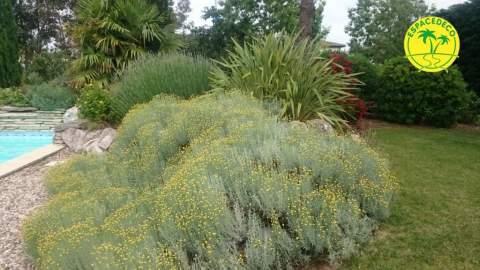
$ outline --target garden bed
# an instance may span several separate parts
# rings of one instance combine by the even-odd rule
[[[51,197],[47,205],[28,219],[23,228],[28,253],[40,268],[75,269],[87,264],[99,268],[192,268],[224,269],[228,266],[237,269],[277,269],[281,267],[302,267],[317,259],[335,263],[354,254],[389,213],[389,207],[396,184],[384,160],[366,145],[345,137],[321,134],[317,130],[296,126],[279,119],[266,110],[260,102],[250,97],[233,93],[204,96],[186,101],[164,96],[155,98],[151,103],[136,107],[125,118],[110,152],[102,156],[80,156],[50,172],[46,180]]]

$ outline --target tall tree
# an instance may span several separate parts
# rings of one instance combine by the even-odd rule
[[[13,5],[12,0],[1,0],[0,3],[0,87],[3,88],[17,85],[20,83],[21,75],[21,67],[19,63],[17,37],[17,28],[15,21]]]
[[[78,0],[15,0],[15,12],[17,24],[19,28],[18,34],[23,62],[28,65],[33,56],[48,48],[54,46],[58,48],[65,49],[69,47],[69,39],[66,33],[66,27],[71,21],[73,17],[73,8]]]
[[[188,13],[191,12],[190,1],[191,0],[177,0],[176,7],[175,6],[176,21],[177,27],[184,29],[186,28],[186,22]]]
[[[300,8],[299,25],[301,30],[300,37],[300,38],[304,39],[309,38],[312,36],[314,20],[315,10],[314,0],[301,0],[300,4]]]
[[[478,53],[480,46],[480,32],[478,28],[480,20],[480,0],[470,0],[465,3],[454,5],[445,10],[439,11],[437,15],[450,21],[455,27],[459,34],[461,41],[461,45],[460,56],[456,62],[459,66],[470,88],[476,91],[480,96],[480,53]]]
[[[323,13],[326,2],[325,0],[316,0],[315,3],[314,21],[313,24],[313,37],[324,38],[326,37],[329,31],[329,29],[323,25],[323,21],[324,15]]]
[[[150,2],[155,4],[157,6],[159,14],[162,19],[161,23],[160,21],[160,26],[162,27],[171,26],[175,20],[174,8],[174,4],[173,0],[149,0]]]
[[[193,29],[193,34],[197,36],[197,44],[202,52],[211,57],[217,57],[223,53],[232,46],[232,38],[241,43],[252,37],[278,32],[284,30],[287,32],[295,32],[300,29],[299,22],[300,4],[299,0],[227,0],[220,1],[218,6],[208,8],[204,14],[204,18],[213,22],[211,27],[201,27]],[[312,2],[316,5],[319,12],[311,14],[312,22],[312,27],[316,32],[312,34],[315,36],[327,34],[324,28],[319,25],[313,26],[313,22],[321,24],[324,0],[315,0]]]
[[[19,27],[19,40],[23,62],[27,66],[35,56],[48,48],[57,48],[68,51],[72,46],[72,41],[69,35],[67,34],[69,26],[73,24],[76,4],[80,0],[15,0],[15,11],[17,23]],[[173,31],[175,19],[176,20],[173,7],[173,0],[149,0],[151,3],[157,5],[161,20],[158,24],[162,27],[171,27]]]
[[[429,13],[430,11],[424,0],[358,0],[356,7],[349,9],[349,15],[350,21],[346,28],[346,32],[351,36],[351,40],[349,44],[352,52],[360,52],[377,62],[382,62],[391,57],[403,55],[403,41],[405,32],[412,23],[419,18]]]
[[[73,62],[73,69],[77,75],[74,81],[75,86],[79,87],[93,81],[107,82],[114,76],[116,72],[126,67],[130,62],[147,53],[170,50],[178,46],[171,30],[161,26],[161,23],[165,21],[160,15],[158,7],[148,0],[79,0],[73,32],[73,36],[80,46],[81,56]]]

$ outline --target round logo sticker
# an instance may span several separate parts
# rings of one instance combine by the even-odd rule
[[[457,32],[453,25],[443,18],[431,16],[421,18],[412,24],[405,35],[404,44],[405,53],[410,62],[417,68],[423,71],[430,72],[438,72],[446,69],[453,64],[458,56],[460,48],[460,40]]]

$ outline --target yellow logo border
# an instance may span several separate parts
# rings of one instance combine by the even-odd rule
[[[413,66],[422,71],[429,72],[439,72],[445,70],[453,64],[458,57],[460,50],[460,39],[457,31],[453,25],[447,20],[443,18],[435,16],[426,16],[421,18],[420,18],[410,25],[405,34],[404,43],[404,49],[406,57]],[[443,62],[440,66],[436,66],[432,68],[418,62],[413,56],[417,56],[419,54],[411,54],[411,39],[414,38],[417,33],[417,30],[420,30],[422,26],[421,24],[423,21],[427,21],[428,18],[432,22],[440,20],[443,23],[436,26],[441,26],[445,25],[447,30],[449,32],[449,36],[453,37],[454,46],[453,53],[447,55],[451,56],[448,60]],[[434,53],[434,55],[446,55],[439,53]],[[452,36],[452,31],[454,33]]]

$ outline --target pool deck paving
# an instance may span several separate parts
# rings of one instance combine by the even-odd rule
[[[30,165],[48,157],[62,150],[65,147],[62,145],[54,144],[50,144],[43,147],[34,150],[30,152],[20,156],[14,159],[1,163],[0,164],[0,179],[26,167]]]
[[[47,199],[48,193],[43,181],[44,175],[49,168],[60,162],[67,160],[71,155],[69,151],[58,146],[52,146],[36,151],[38,155],[44,155],[51,153],[49,157],[44,157],[32,165],[34,158],[25,160],[29,165],[5,177],[0,177],[0,269],[34,269],[34,267],[24,251],[24,247],[21,234],[21,225],[24,219],[44,203]]]

